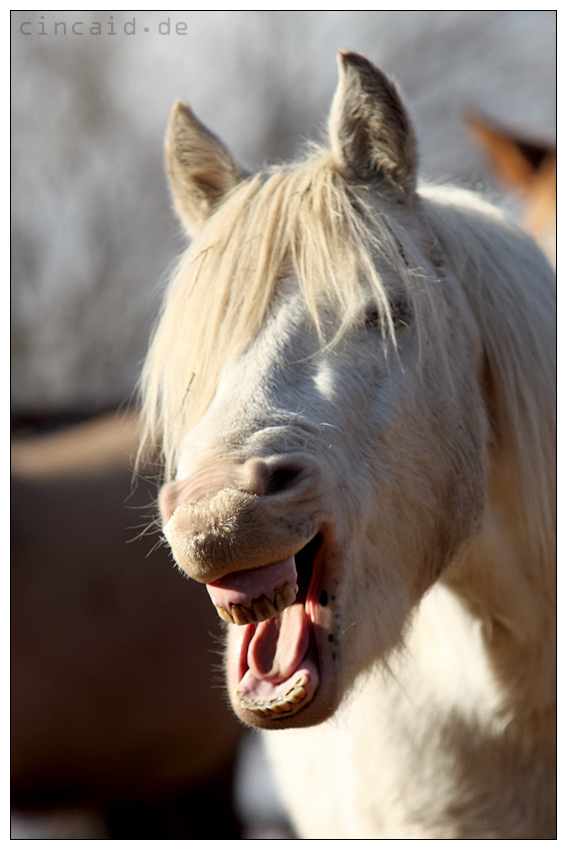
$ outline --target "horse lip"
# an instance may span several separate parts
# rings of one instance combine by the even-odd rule
[[[320,518],[317,500],[303,498],[292,505],[280,504],[281,499],[273,496],[259,496],[230,488],[217,492],[212,498],[179,505],[163,528],[164,534],[181,569],[194,579],[205,584],[219,580],[233,572],[257,568],[288,559],[303,547],[311,538]]]

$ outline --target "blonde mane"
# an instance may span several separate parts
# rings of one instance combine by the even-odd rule
[[[472,192],[452,187],[422,186],[420,192],[426,206],[426,212],[453,275],[462,285],[481,332],[485,361],[485,390],[493,434],[493,452],[513,473],[519,524],[524,529],[534,560],[546,573],[546,578],[553,582],[555,566],[556,468],[555,444],[556,436],[555,400],[555,314],[553,272],[531,238],[502,212]]]
[[[362,279],[370,285],[376,300],[381,324],[391,340],[395,340],[388,294],[374,264],[377,253],[392,269],[410,297],[420,272],[401,261],[395,223],[385,221],[366,200],[364,187],[354,188],[342,177],[329,153],[317,150],[305,161],[252,176],[234,189],[182,257],[170,283],[141,379],[145,431],[141,445],[147,450],[160,445],[166,462],[166,477],[171,474],[181,435],[199,420],[214,396],[222,371],[242,352],[258,332],[276,292],[277,284],[289,272],[294,272],[322,340],[325,334],[318,305],[331,301],[340,305],[345,327],[352,310],[352,295],[359,292]],[[342,328],[332,328],[332,337],[339,338]]]

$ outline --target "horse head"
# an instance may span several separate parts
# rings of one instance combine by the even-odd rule
[[[417,183],[416,137],[396,86],[362,55],[340,52],[338,86],[330,113],[327,144],[313,148],[303,160],[248,175],[184,104],[174,106],[165,144],[174,205],[192,240],[169,284],[142,375],[144,448],[161,452],[165,482],[158,497],[163,530],[180,570],[205,586],[227,629],[225,671],[231,705],[241,721],[268,730],[289,729],[266,737],[283,791],[304,837],[550,837],[554,832],[554,546],[555,442],[554,293],[553,272],[531,238],[500,211],[466,190]],[[349,760],[349,792],[335,779],[343,754]],[[305,782],[298,782],[296,763],[305,769]],[[311,790],[321,788],[313,807]]]
[[[329,146],[296,165],[249,177],[184,104],[175,104],[167,132],[166,155],[175,207],[194,241],[171,288],[145,369],[146,410],[158,411],[149,440],[163,443],[169,478],[159,499],[164,532],[180,569],[206,586],[220,616],[229,623],[225,671],[232,705],[242,721],[265,728],[314,725],[330,717],[359,673],[399,644],[412,610],[477,529],[484,508],[489,428],[482,387],[483,361],[479,329],[461,290],[445,267],[417,190],[416,138],[396,86],[358,53],[339,53],[339,81],[329,119]]]

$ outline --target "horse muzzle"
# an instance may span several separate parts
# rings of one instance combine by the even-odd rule
[[[160,492],[159,502],[165,536],[180,568],[197,581],[209,584],[234,573],[286,562],[313,537],[322,518],[322,474],[317,463],[297,455],[254,458],[242,464],[224,464],[198,470],[187,478],[166,484]]]
[[[165,532],[179,566],[191,577],[205,584],[220,617],[230,624],[227,652],[227,681],[233,708],[241,719],[254,726],[310,725],[326,717],[334,700],[334,678],[328,675],[339,648],[339,635],[332,634],[335,627],[331,597],[337,580],[333,524],[327,514],[328,491],[319,465],[303,455],[290,455],[253,459],[239,465],[222,465],[199,470],[185,479],[164,486],[159,497]]]

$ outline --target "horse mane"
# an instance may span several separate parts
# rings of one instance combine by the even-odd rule
[[[410,297],[422,272],[406,264],[399,255],[402,238],[407,249],[408,237],[397,234],[397,225],[376,213],[364,186],[353,187],[342,177],[329,151],[314,147],[305,161],[277,167],[250,177],[233,189],[207,222],[198,237],[181,258],[169,284],[141,378],[142,415],[145,425],[141,450],[149,454],[156,446],[162,447],[166,477],[171,474],[182,434],[199,421],[214,396],[223,369],[233,361],[257,334],[273,300],[279,282],[291,271],[296,275],[321,340],[329,335],[319,305],[335,301],[344,319],[340,328],[330,329],[333,340],[338,339],[353,313],[353,294],[360,292],[361,279],[368,283],[375,296],[381,328],[395,347],[395,335],[388,294],[376,267],[377,254],[392,269]]]
[[[504,213],[472,192],[455,187],[421,186],[420,191],[428,219],[440,244],[446,264],[463,287],[481,333],[485,363],[485,395],[492,426],[493,454],[506,464],[513,477],[519,524],[530,547],[533,567],[541,567],[550,583],[554,582],[555,558],[556,429],[555,410],[555,289],[552,269],[531,238]]]

